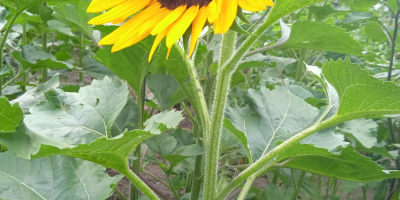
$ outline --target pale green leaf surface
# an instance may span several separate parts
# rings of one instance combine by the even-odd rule
[[[356,41],[343,29],[337,26],[321,23],[306,21],[300,21],[295,23],[294,22],[289,39],[284,43],[278,46],[285,48],[297,48],[312,49],[317,50],[334,52],[346,54],[357,55],[362,55],[361,53],[363,50],[360,44]]]
[[[377,141],[377,137],[376,132],[377,132],[378,124],[372,120],[370,119],[366,119],[360,118],[362,119],[357,119],[345,122],[343,125],[339,126],[341,131],[348,133],[354,136],[364,147],[369,148],[373,147],[374,145]]]
[[[11,132],[15,131],[16,127],[18,127],[19,123],[20,123],[24,116],[22,110],[19,106],[18,104],[11,105],[7,98],[0,97],[0,133],[3,132]]]
[[[29,109],[33,107],[38,103],[46,100],[44,93],[49,90],[58,88],[60,84],[59,78],[59,74],[55,74],[51,79],[44,83],[40,84],[36,87],[34,88],[29,90],[22,95],[15,99],[10,102],[12,104],[18,103],[19,105],[22,109],[25,114],[29,114]]]
[[[388,171],[374,162],[370,160],[370,158],[364,156],[354,151],[353,147],[349,146],[343,149],[341,153],[339,154],[332,153],[325,149],[317,148],[310,145],[304,145],[296,144],[278,156],[277,160],[284,161],[283,167],[284,167],[308,171],[330,177],[361,182],[366,182],[390,178],[396,178],[400,177],[400,171]]]
[[[176,138],[165,133],[161,133],[161,134],[155,136],[145,141],[146,145],[154,152],[156,152],[160,154],[160,155],[164,155],[171,154],[177,146],[178,142]]]
[[[163,111],[168,109],[174,106],[170,100],[170,98],[173,94],[177,92],[180,87],[179,85],[173,77],[168,75],[158,74],[152,74],[148,75],[146,80],[147,86],[153,93],[155,98],[156,98],[161,107]]]
[[[169,110],[171,111],[164,111],[158,114],[153,116],[144,123],[145,127],[144,131],[149,131],[153,134],[159,134],[163,131],[169,130],[174,128],[177,127],[180,122],[184,119],[181,111]]]
[[[105,199],[111,195],[114,188],[123,177],[122,174],[114,177],[109,177],[102,166],[86,161],[61,155],[31,160],[26,160],[16,157],[10,152],[0,153],[0,160],[5,161],[0,163],[0,199],[19,199],[42,200],[67,200],[74,199],[78,200]]]

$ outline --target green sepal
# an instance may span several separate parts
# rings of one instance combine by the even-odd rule
[[[230,28],[230,30],[232,30],[239,33],[247,35],[252,35],[252,34],[246,31],[240,26],[236,20],[235,20]]]
[[[239,7],[238,8],[237,16],[245,23],[253,26],[255,25],[251,23],[246,17],[243,12],[243,9]]]

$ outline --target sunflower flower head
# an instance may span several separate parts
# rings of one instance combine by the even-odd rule
[[[215,34],[224,33],[228,31],[235,19],[237,12],[238,6],[245,10],[254,12],[264,10],[269,6],[273,5],[272,0],[93,0],[89,6],[86,12],[94,13],[106,11],[102,14],[90,20],[89,24],[97,25],[109,23],[123,23],[120,27],[100,41],[98,45],[113,45],[112,50],[114,52],[133,45],[150,35],[156,36],[149,58],[150,61],[157,47],[165,37],[168,50],[167,60],[173,44],[179,40],[187,30],[191,27],[191,35],[189,53],[189,57],[194,52],[198,39],[206,23],[212,24]]]

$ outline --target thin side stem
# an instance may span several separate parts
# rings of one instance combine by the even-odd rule
[[[163,181],[163,180],[152,174],[144,170],[142,172],[156,180],[162,184],[169,189],[170,189],[169,185]]]
[[[42,34],[42,50],[45,52],[47,52],[47,34],[46,32]],[[48,78],[48,71],[46,70],[49,70],[45,67],[46,68],[42,68],[42,77],[40,81],[42,83],[43,83],[47,82]]]
[[[7,86],[17,79],[21,76],[27,73],[22,69],[20,69],[16,76],[15,76],[2,86],[2,88],[0,88],[1,89],[5,89],[6,85]]]
[[[84,41],[84,35],[81,31],[80,33],[80,37],[79,48],[79,62],[78,60],[80,69],[79,76],[79,82],[82,86],[83,84],[83,80],[84,74],[82,70],[83,70],[83,53],[84,49],[83,45]]]
[[[6,43],[6,41],[11,30],[15,22],[18,17],[23,11],[23,10],[21,11],[16,13],[12,18],[8,27],[7,28],[3,38],[0,44],[0,71],[3,67],[3,50]],[[2,93],[2,87],[3,89],[2,82],[2,78],[0,78],[0,97]]]
[[[238,198],[236,199],[239,200],[245,200],[246,197],[256,178],[257,178],[255,174],[254,174],[247,179],[245,184],[240,193]]]
[[[170,177],[170,173],[165,174],[167,175],[167,178],[169,185],[170,190],[172,191],[176,199],[176,200],[180,200],[180,196],[177,192],[172,182]]]
[[[132,183],[141,191],[151,200],[159,200],[159,199],[155,193],[142,181],[139,177],[128,168],[124,170],[120,170],[120,172],[128,178],[131,182]]]
[[[295,189],[292,196],[292,200],[296,200],[299,194],[303,180],[306,173],[307,172],[303,171],[300,174],[300,176],[297,183],[296,182],[295,178],[294,180],[293,178],[293,182],[295,185]],[[293,172],[294,170],[292,169],[291,171]]]

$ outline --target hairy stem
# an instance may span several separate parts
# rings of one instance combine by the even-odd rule
[[[141,191],[151,200],[159,200],[159,199],[155,193],[140,179],[137,175],[130,170],[128,166],[123,170],[118,170],[129,179],[132,184],[133,184]]]

